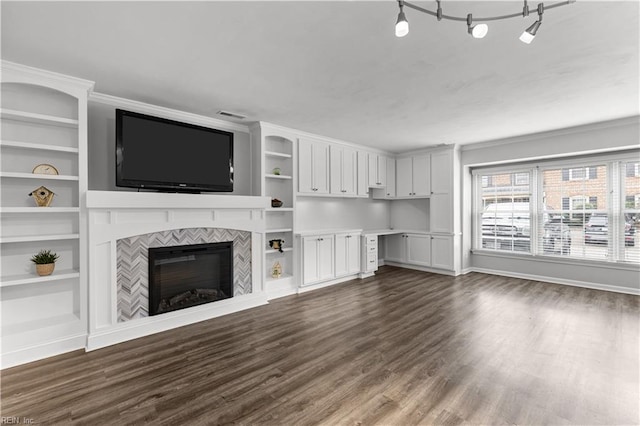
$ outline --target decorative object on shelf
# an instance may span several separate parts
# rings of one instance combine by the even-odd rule
[[[278,261],[276,261],[273,265],[271,274],[272,278],[280,278],[282,274],[282,267]]]
[[[281,173],[281,169],[279,167],[275,167],[272,172],[275,175],[280,175]]]
[[[57,175],[59,175],[59,173],[57,169],[52,165],[42,163],[44,164],[39,164],[34,167],[32,171],[33,174]]]
[[[272,239],[274,240],[270,240],[269,243],[270,247],[274,249],[274,250],[278,250],[280,253],[284,253],[283,252],[282,248],[285,242],[285,240],[281,239]]]
[[[41,276],[46,276],[51,275],[54,270],[56,261],[59,257],[58,254],[51,252],[51,250],[42,250],[35,255],[34,254],[30,260],[36,264],[36,272]]]
[[[283,203],[282,201],[276,198],[272,198],[271,202],[271,206],[274,208],[277,208],[282,207]]]
[[[40,186],[40,187],[34,190],[30,193],[28,195],[33,197],[38,207],[49,207],[52,201],[55,194],[50,190],[44,186]]]
[[[498,16],[479,18],[474,18],[470,13],[465,17],[452,16],[443,14],[441,4],[441,0],[436,0],[437,4],[436,11],[429,10],[402,0],[398,0],[398,3],[400,11],[396,22],[395,31],[396,37],[405,37],[409,32],[409,25],[403,10],[404,6],[436,17],[439,22],[443,19],[448,20],[466,22],[468,33],[475,38],[484,38],[488,32],[488,28],[487,24],[481,24],[473,25],[473,22],[483,22],[501,20],[518,17],[525,18],[529,16],[529,8],[527,0],[524,0],[524,5],[521,12]],[[529,45],[536,35],[537,31],[541,24],[543,14],[545,10],[574,3],[577,0],[568,0],[545,6],[542,2],[537,5],[538,20],[524,31],[520,37],[521,41]]]

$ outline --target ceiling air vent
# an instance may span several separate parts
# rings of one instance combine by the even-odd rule
[[[226,111],[221,110],[216,113],[216,114],[224,117],[239,119],[244,119],[247,117],[242,115]]]

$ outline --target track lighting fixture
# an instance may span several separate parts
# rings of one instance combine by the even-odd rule
[[[544,7],[541,2],[538,6],[538,13],[539,19],[535,22],[522,33],[520,37],[521,41],[527,44],[531,43],[535,37],[538,30],[541,25],[542,15],[544,11]]]
[[[486,35],[488,31],[488,26],[485,24],[480,24],[473,26],[472,23],[472,14],[468,14],[467,19],[468,33],[474,37],[475,38],[484,38]]]
[[[396,37],[403,37],[407,35],[409,31],[408,22],[403,10],[404,6],[436,17],[438,21],[444,19],[449,20],[466,22],[468,27],[467,32],[475,38],[481,38],[485,37],[488,31],[488,25],[484,23],[480,23],[473,25],[474,22],[484,22],[500,20],[518,17],[526,17],[530,14],[527,0],[524,0],[524,6],[522,12],[499,16],[478,18],[473,18],[471,13],[464,17],[451,16],[442,14],[441,0],[436,0],[437,4],[437,11],[432,11],[402,0],[398,0],[399,8],[400,9],[396,23],[395,31]],[[520,40],[528,44],[533,40],[541,24],[543,11],[573,3],[577,0],[566,0],[545,6],[542,2],[537,5],[538,20],[524,31],[520,37]]]
[[[395,33],[396,37],[403,37],[407,35],[409,31],[409,27],[408,22],[403,11],[403,6],[404,2],[401,0],[399,3],[400,12],[399,12],[395,28]]]

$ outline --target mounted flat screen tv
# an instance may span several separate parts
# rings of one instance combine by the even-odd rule
[[[143,188],[169,192],[233,192],[233,133],[215,129],[117,109],[116,114],[116,186],[122,187]]]

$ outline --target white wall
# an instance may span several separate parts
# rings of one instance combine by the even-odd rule
[[[390,202],[391,208],[391,227],[395,229],[417,230],[422,231],[429,231],[429,214],[430,208],[428,199],[417,199],[413,200],[395,200]]]
[[[296,203],[296,231],[331,229],[338,228],[373,229],[389,228],[391,222],[389,205],[392,201],[357,198],[353,199],[298,197]]]
[[[88,183],[89,190],[128,191],[137,191],[133,188],[121,188],[115,186],[115,106],[91,101],[88,108],[88,166],[89,170]],[[251,146],[249,133],[237,131],[234,132],[234,191],[230,194],[241,195],[251,195]]]
[[[491,164],[510,163],[527,160],[563,157],[602,152],[613,152],[640,147],[640,117],[629,118],[565,129],[486,143],[464,146],[461,157],[463,222],[463,243],[462,252],[463,270],[469,268],[500,273],[516,276],[523,275],[534,276],[551,281],[578,284],[584,284],[605,288],[611,286],[636,292],[640,291],[638,268],[634,266],[599,265],[576,262],[574,264],[562,263],[556,260],[528,259],[470,253],[472,228],[471,220],[472,194],[470,169],[474,166]]]

